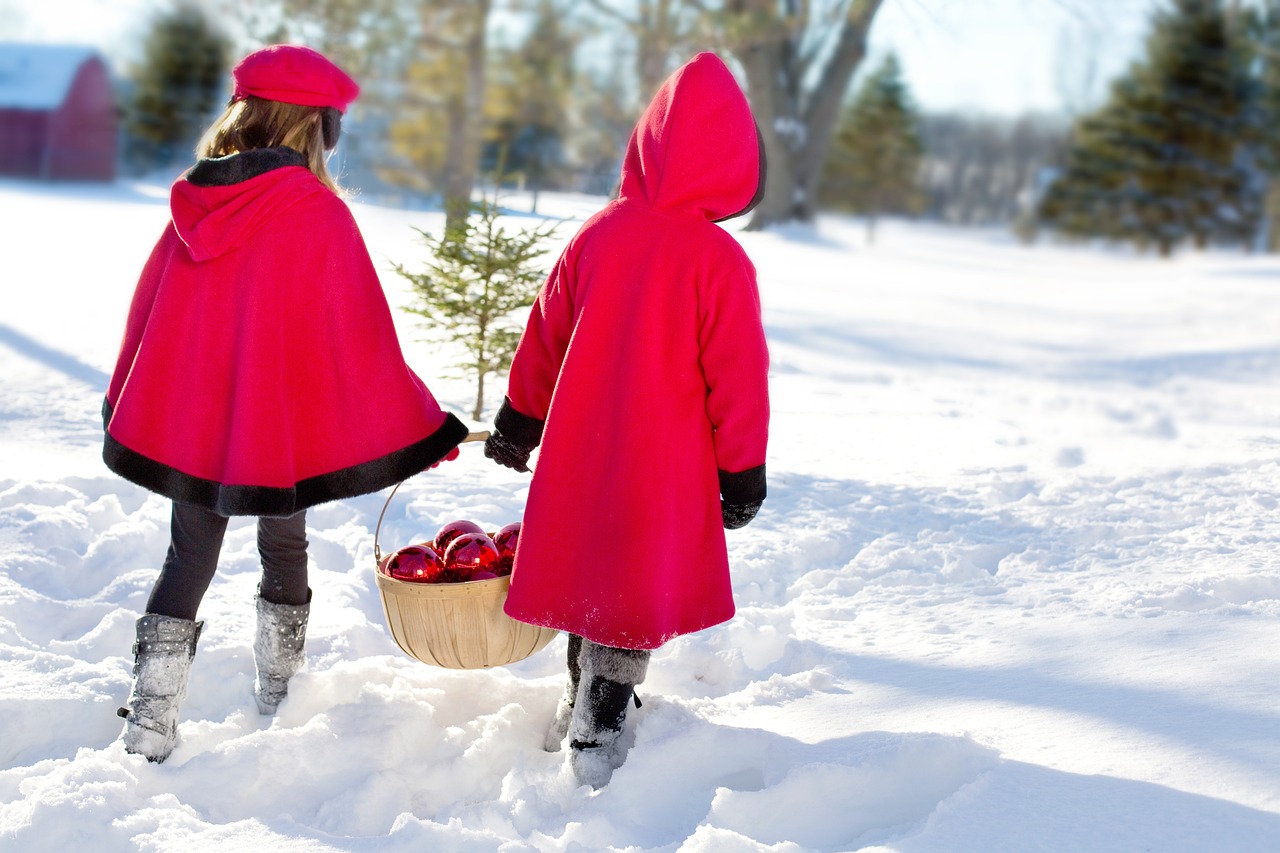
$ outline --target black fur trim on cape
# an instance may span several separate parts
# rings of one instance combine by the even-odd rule
[[[376,492],[421,472],[442,458],[465,438],[469,431],[466,424],[447,412],[445,422],[432,434],[413,444],[371,461],[302,480],[290,488],[223,484],[184,473],[132,450],[119,443],[105,429],[111,420],[112,406],[103,401],[104,439],[103,458],[109,469],[127,480],[178,502],[198,506],[224,516],[263,516],[286,517],[321,503]]]
[[[504,402],[496,416],[494,423],[497,430],[510,442],[525,448],[534,448],[540,444],[544,425],[543,421],[524,414],[515,409],[510,400],[504,397]]]
[[[721,495],[726,504],[743,505],[762,502],[766,496],[766,466],[762,464],[744,471],[733,473],[719,471],[719,479]]]
[[[201,159],[187,172],[186,180],[197,187],[228,186],[245,181],[279,168],[291,166],[307,167],[307,160],[302,153],[286,146],[251,150],[222,157]]]

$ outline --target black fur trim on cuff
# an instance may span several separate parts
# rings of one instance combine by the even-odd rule
[[[461,443],[469,431],[466,425],[448,412],[445,421],[435,432],[421,440],[377,459],[299,481],[292,488],[260,486],[228,485],[187,474],[132,450],[119,443],[104,429],[110,422],[112,407],[103,401],[104,431],[103,458],[109,469],[127,480],[178,502],[200,507],[224,516],[260,516],[287,517],[318,504],[379,491],[423,471]]]
[[[724,501],[729,504],[742,505],[762,502],[766,496],[766,466],[762,464],[753,468],[735,473],[719,471],[719,480],[721,495]]]
[[[508,397],[504,402],[494,420],[495,427],[509,442],[528,448],[537,447],[540,443],[545,422],[524,414],[515,409]]]
[[[279,168],[291,166],[307,167],[307,158],[301,153],[289,147],[276,147],[250,150],[222,157],[199,160],[186,175],[186,180],[195,186],[227,186],[245,181]]]

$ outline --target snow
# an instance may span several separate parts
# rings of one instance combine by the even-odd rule
[[[386,494],[329,504],[309,514],[314,599],[305,665],[275,717],[259,716],[252,695],[252,598],[259,571],[251,522],[233,521],[201,616],[205,621],[175,753],[161,766],[123,752],[115,710],[129,694],[132,632],[167,546],[168,504],[108,474],[101,462],[99,408],[135,278],[167,215],[163,185],[89,187],[0,182],[0,214],[7,228],[0,368],[0,850],[573,851],[796,853],[803,851],[1267,851],[1280,849],[1280,527],[1280,260],[1218,253],[1161,261],[1105,248],[1023,247],[1000,234],[890,223],[866,246],[861,222],[827,218],[817,227],[738,235],[758,265],[774,367],[769,499],[752,525],[728,534],[739,614],[728,624],[671,642],[656,653],[623,737],[630,755],[604,790],[576,787],[563,756],[540,748],[563,686],[564,637],[524,662],[488,671],[433,669],[400,653],[386,628],[372,572],[375,525]],[[493,465],[472,445],[456,460],[406,483],[386,510],[381,547],[413,541],[455,517],[497,526],[520,517],[528,478]],[[354,209],[379,266],[422,257],[410,226],[439,230],[440,216],[355,202]],[[397,312],[408,359],[454,412],[469,411],[472,385],[443,375],[452,358]],[[541,194],[543,209],[581,221],[601,200]],[[393,304],[406,304],[407,286],[389,271],[383,279]]]
[[[0,109],[47,111],[58,109],[66,99],[76,75],[84,63],[96,55],[92,48],[66,45],[22,44],[0,42]]]

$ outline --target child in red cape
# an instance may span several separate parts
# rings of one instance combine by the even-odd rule
[[[727,621],[734,613],[724,530],[749,523],[765,497],[765,457],[768,428],[767,353],[754,268],[737,242],[715,223],[749,211],[764,193],[764,152],[746,98],[722,60],[703,52],[674,73],[661,87],[631,136],[622,172],[620,197],[588,220],[567,246],[538,296],[511,366],[508,391],[485,452],[499,463],[525,472],[532,449],[541,447],[527,502],[506,611],[512,618],[569,632],[569,683],[546,740],[553,752],[568,733],[571,767],[579,781],[599,788],[623,760],[618,740],[634,686],[644,679],[650,652],[671,638]]]
[[[105,462],[116,474],[173,500],[170,547],[143,616],[137,622],[133,689],[124,716],[124,748],[158,763],[170,755],[200,629],[195,613],[213,577],[229,516],[258,516],[258,543],[264,569],[256,600],[255,693],[260,713],[273,713],[300,664],[310,605],[304,511],[315,504],[379,490],[455,455],[467,427],[444,410],[403,359],[387,303],[361,235],[325,164],[337,141],[342,113],[359,92],[356,83],[323,55],[304,47],[277,45],[252,53],[235,67],[233,100],[197,147],[198,161],[171,189],[172,219],[151,254],[133,296],[118,361],[104,402]]]

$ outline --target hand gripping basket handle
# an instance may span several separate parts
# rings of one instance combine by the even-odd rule
[[[379,541],[380,528],[386,511],[399,486],[405,481],[400,481],[392,490],[385,502],[379,515],[375,531],[374,553],[375,557],[375,566],[381,564],[381,555]],[[490,431],[483,431],[471,432],[459,443],[482,442],[488,439],[491,435]]]

